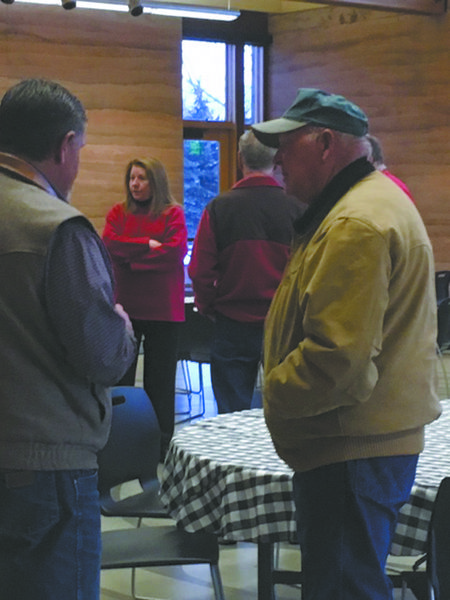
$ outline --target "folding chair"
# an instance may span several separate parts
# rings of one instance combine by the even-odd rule
[[[111,433],[108,442],[99,455],[99,487],[101,511],[104,516],[138,517],[138,527],[102,532],[102,569],[132,568],[132,598],[144,598],[136,596],[135,568],[140,567],[153,567],[196,564],[209,564],[216,600],[224,600],[222,584],[218,566],[219,548],[216,536],[206,533],[189,533],[179,529],[175,525],[141,526],[142,519],[148,517],[169,518],[158,496],[159,484],[156,473],[159,460],[160,434],[158,421],[150,400],[142,388],[121,386],[112,389],[114,407]],[[114,500],[114,487],[137,479],[140,483],[143,491],[122,500]]]
[[[398,576],[393,576],[394,586],[399,587],[400,582],[402,589],[402,600],[406,599],[406,591],[409,587],[418,600],[450,600],[450,477],[446,477],[441,482],[434,504],[427,537],[427,553],[417,560],[410,571],[404,571]],[[419,570],[419,566],[426,562],[426,570]]]
[[[186,321],[181,325],[180,332],[180,337],[178,347],[178,360],[181,361],[181,365],[184,382],[184,388],[178,388],[177,393],[186,395],[188,399],[189,407],[188,411],[177,413],[188,416],[178,421],[177,424],[192,420],[203,416],[205,412],[205,400],[203,370],[203,364],[210,364],[210,359],[213,331],[213,325],[212,321],[198,312],[194,304],[185,304]],[[189,363],[197,363],[198,369],[198,386],[194,387],[192,383],[192,379],[189,367]],[[197,413],[192,414],[192,398],[195,394],[199,399],[199,409]]]

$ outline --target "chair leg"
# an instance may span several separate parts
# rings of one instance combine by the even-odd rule
[[[275,568],[279,568],[280,564],[280,558],[281,550],[280,543],[278,542],[274,544],[274,566]]]
[[[136,594],[136,569],[134,566],[131,570],[131,588],[132,598],[135,600],[142,600]]]
[[[436,596],[434,587],[432,586],[430,581],[428,581],[428,590],[429,600],[436,600]]]
[[[215,600],[225,600],[225,597],[220,572],[217,564],[210,564],[210,571],[214,593]],[[136,576],[135,578],[136,569],[134,568],[132,569],[131,590],[133,600],[153,600],[153,598],[146,596],[138,596],[136,593]]]
[[[191,379],[188,361],[182,361],[187,364],[185,365],[186,371],[183,371],[185,380],[186,390],[180,390],[179,393],[184,393],[188,395],[189,399],[189,413],[177,413],[180,414],[189,414],[189,416],[176,422],[177,425],[183,423],[188,422],[192,420],[203,416],[205,412],[205,400],[203,378],[202,362],[198,362],[198,389],[193,389]],[[200,404],[198,413],[192,414],[192,408],[191,401],[192,395],[198,395]]]
[[[136,569],[134,568],[133,567],[132,572],[131,591],[133,600],[155,600],[153,596],[152,597],[146,596],[139,596],[136,594],[136,590],[135,575]]]
[[[192,387],[189,369],[186,360],[181,360],[181,367],[183,378],[184,384],[184,388],[177,388],[176,393],[186,395],[188,399],[188,410],[178,411],[174,414],[179,415],[189,415],[192,410]]]
[[[203,371],[203,363],[199,362],[198,364],[199,378],[199,386],[200,408],[200,412],[197,416],[199,417],[204,415],[205,411],[205,394],[204,390]]]
[[[132,567],[131,572],[131,586],[132,598],[135,600],[147,600],[143,597],[140,597],[136,595],[136,567]],[[140,528],[142,523],[143,518],[139,516],[137,524],[137,528]]]
[[[222,582],[218,566],[217,564],[210,564],[210,570],[215,597],[216,600],[225,600]]]

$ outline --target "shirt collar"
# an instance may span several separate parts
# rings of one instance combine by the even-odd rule
[[[318,197],[312,203],[301,217],[295,221],[294,226],[297,233],[302,236],[312,234],[338,201],[359,181],[375,170],[372,164],[364,157],[362,157],[351,163],[339,172],[324,189]]]
[[[269,175],[256,174],[254,175],[250,175],[240,180],[233,185],[232,189],[254,187],[263,186],[282,187],[276,179]]]
[[[38,187],[44,190],[51,195],[59,198],[58,194],[43,174],[32,165],[24,160],[14,155],[8,153],[0,152],[0,170],[10,173],[14,177],[19,178],[33,184]]]

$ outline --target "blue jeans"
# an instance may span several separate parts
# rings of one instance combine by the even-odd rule
[[[0,598],[11,600],[98,600],[100,593],[100,562],[101,552],[100,519],[97,485],[97,473],[93,470],[75,471],[0,471]]]
[[[304,582],[302,586],[302,600],[392,600],[392,585],[385,573],[385,566],[395,529],[399,509],[408,500],[414,479],[418,456],[414,455],[362,459],[329,465],[306,472],[294,474],[294,494],[297,513],[298,534],[302,555],[302,569]]]
[[[211,355],[211,378],[213,390],[219,413],[227,413],[251,408],[253,395],[262,351],[263,324],[238,322],[216,313],[213,341]]]

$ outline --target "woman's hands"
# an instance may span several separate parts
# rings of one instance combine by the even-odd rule
[[[150,249],[154,249],[159,247],[162,245],[161,242],[158,241],[153,239],[149,239],[149,245]]]

